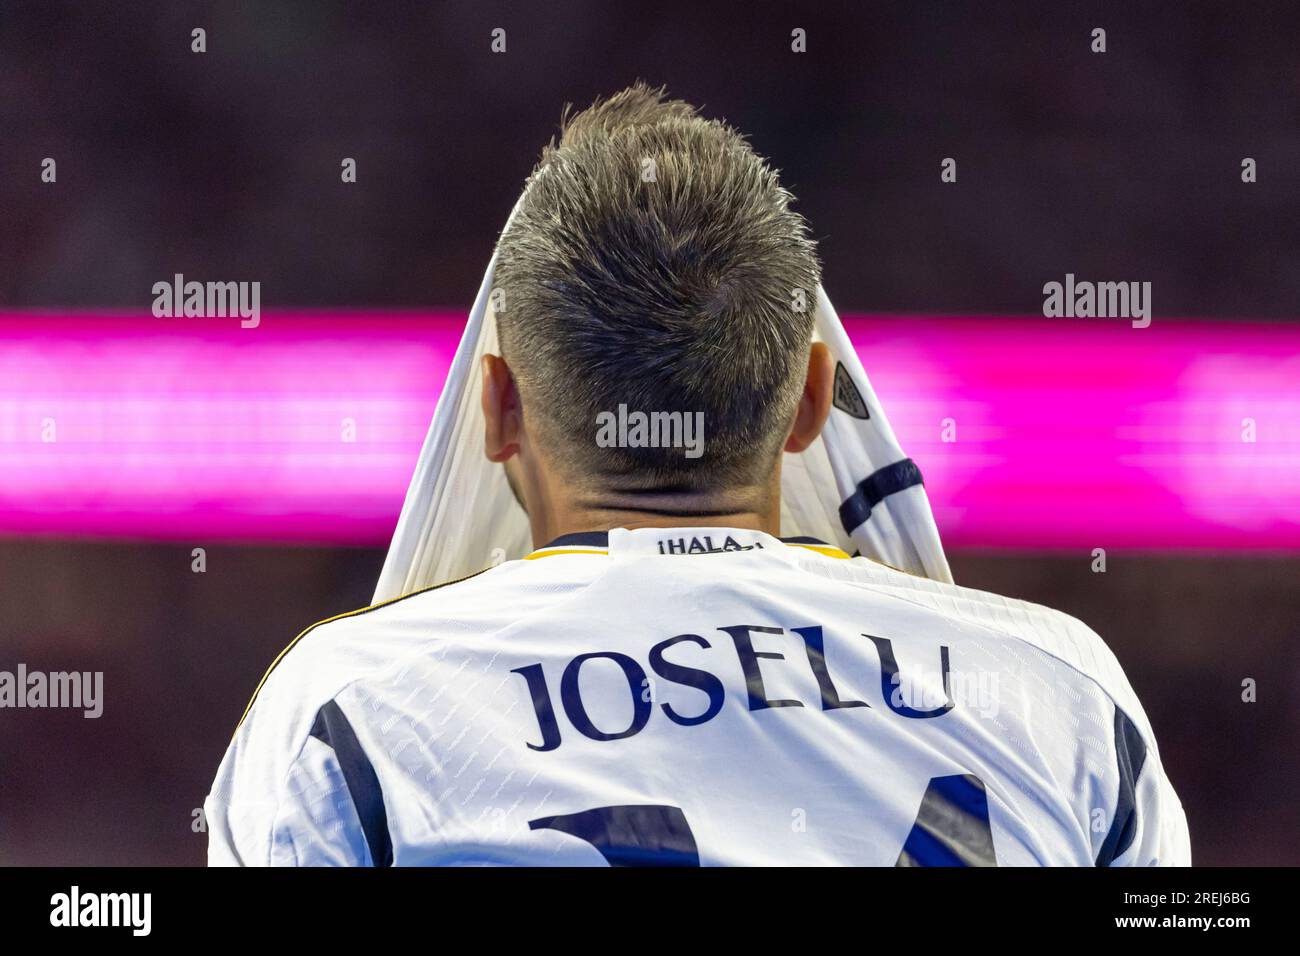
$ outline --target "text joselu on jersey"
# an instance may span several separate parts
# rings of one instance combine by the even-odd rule
[[[656,706],[646,690],[652,683],[641,663],[628,655],[614,651],[598,651],[574,656],[564,668],[559,687],[560,706],[569,722],[581,735],[600,742],[623,739],[639,734],[652,717]],[[864,633],[860,636],[874,643],[880,660],[879,683],[883,705],[893,714],[910,719],[940,718],[955,707],[948,646],[939,646],[941,695],[931,680],[907,681],[899,672],[891,640]],[[685,641],[709,650],[714,645],[698,634],[681,634],[656,643],[648,652],[649,669],[660,678],[671,683],[697,689],[707,696],[707,706],[697,714],[683,714],[666,702],[658,705],[668,720],[683,726],[695,726],[711,720],[721,712],[727,699],[722,679],[710,671],[666,660],[665,651]],[[606,660],[618,665],[626,682],[633,713],[628,727],[606,731],[596,726],[581,698],[580,677],[583,666],[592,660]],[[754,634],[779,635],[787,633],[784,628],[749,625],[735,625],[716,628],[730,638],[721,642],[734,650],[746,683],[748,710],[810,706],[800,699],[769,699],[759,661],[785,661],[784,654],[754,648]],[[512,670],[526,680],[541,735],[541,743],[527,743],[532,750],[551,751],[562,745],[562,733],[553,696],[540,662]],[[871,707],[866,701],[842,698],[825,661],[823,627],[815,625],[788,629],[802,639],[808,665],[820,691],[820,710]],[[989,699],[986,679],[975,689],[981,701]],[[916,708],[913,703],[935,704]]]

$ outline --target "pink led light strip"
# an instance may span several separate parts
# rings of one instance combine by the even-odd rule
[[[257,329],[241,329],[237,320],[161,319],[124,315],[0,314],[0,533],[143,538],[194,542],[242,540],[381,545],[390,534],[463,322],[462,313],[268,314]],[[874,317],[848,318],[849,330],[901,442],[924,472],[942,536],[949,547],[1300,549],[1300,327],[1161,321],[1139,331],[1118,320]]]

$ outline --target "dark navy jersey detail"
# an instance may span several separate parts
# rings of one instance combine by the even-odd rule
[[[1132,843],[1137,826],[1136,803],[1136,784],[1146,760],[1147,748],[1138,729],[1122,710],[1117,707],[1115,711],[1115,739],[1119,776],[1119,789],[1112,823],[1096,860],[1096,865],[1100,867],[1110,866],[1114,860],[1125,852]]]
[[[923,485],[923,480],[919,467],[908,457],[878,470],[860,482],[855,492],[841,504],[839,511],[841,523],[846,533],[850,533],[869,519],[873,507],[881,502],[888,496],[913,486]]]
[[[360,819],[362,828],[374,865],[387,867],[393,865],[393,853],[382,792],[377,776],[370,761],[362,749],[350,723],[336,702],[331,700],[321,707],[311,730],[311,736],[320,740],[334,751],[342,772],[347,789]]]

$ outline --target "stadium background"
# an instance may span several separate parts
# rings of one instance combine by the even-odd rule
[[[642,77],[737,124],[780,169],[820,239],[827,284],[841,312],[981,317],[1035,315],[1044,282],[1064,276],[1153,282],[1157,324],[1166,317],[1295,328],[1300,310],[1300,10],[1293,4],[772,4],[536,4],[95,3],[0,4],[0,313],[35,327],[71,311],[157,323],[149,314],[151,284],[181,271],[189,278],[261,281],[264,312],[354,309],[402,315],[467,308],[499,227],[566,100],[580,105]],[[64,523],[0,537],[0,666],[104,671],[106,714],[93,722],[73,712],[0,711],[0,863],[201,863],[206,839],[191,824],[235,723],[266,664],[307,623],[368,603],[384,548],[311,546],[299,541],[161,540],[154,533],[72,536]],[[1300,555],[1295,548],[1174,549],[1157,541],[1110,550],[1107,574],[1093,574],[1088,548],[1033,550],[966,546],[950,554],[956,581],[1059,607],[1091,624],[1116,651],[1152,718],[1167,769],[1186,805],[1198,864],[1300,863],[1297,781]],[[1243,155],[1259,159],[1260,181],[1244,187],[1238,175]],[[938,160],[959,158],[959,184],[940,186]],[[359,183],[338,184],[341,156],[358,158]],[[58,187],[39,182],[42,157],[59,158]],[[789,52],[790,28],[808,30],[809,53]],[[191,28],[207,29],[208,53],[189,53]],[[1089,32],[1105,27],[1109,52],[1089,53]],[[489,52],[490,30],[507,28],[507,53]],[[1259,679],[1259,702],[1243,704],[1240,681]],[[207,548],[207,573],[190,573],[193,546]],[[20,451],[0,440],[0,471]],[[1044,343],[1041,363],[1061,359]]]

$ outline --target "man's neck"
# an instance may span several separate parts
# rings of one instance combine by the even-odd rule
[[[573,533],[628,528],[724,527],[762,531],[776,536],[780,534],[779,490],[774,501],[764,500],[762,509],[753,506],[754,496],[746,496],[748,507],[738,495],[727,501],[694,496],[637,494],[633,500],[603,497],[589,500],[573,499],[551,509],[549,514],[530,515],[534,547],[541,547],[560,536]]]

